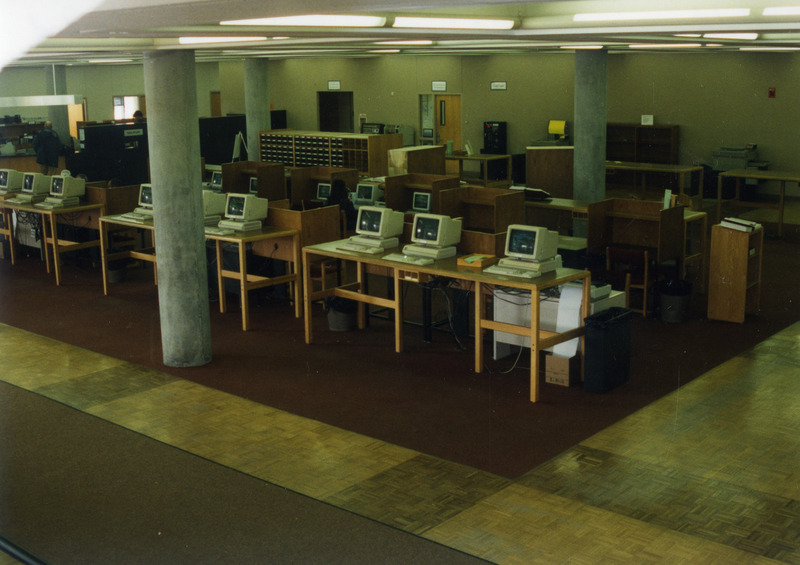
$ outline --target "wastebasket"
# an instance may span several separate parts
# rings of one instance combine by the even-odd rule
[[[324,304],[328,319],[329,329],[333,331],[350,331],[356,328],[357,302],[339,297],[332,296],[325,299]]]
[[[692,288],[691,283],[687,281],[678,279],[673,279],[661,282],[659,288],[660,312],[661,320],[670,323],[679,323],[684,321],[688,312]]]
[[[630,330],[631,310],[619,307],[613,307],[585,318],[585,356],[584,389],[593,392],[604,393],[629,380],[630,370]]]

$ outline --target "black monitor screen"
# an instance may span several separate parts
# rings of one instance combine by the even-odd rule
[[[63,187],[64,179],[60,177],[53,177],[51,183],[51,194],[63,194]]]
[[[414,236],[415,238],[435,242],[437,239],[440,221],[438,218],[430,218],[417,216],[415,223],[415,231]]]
[[[359,229],[365,231],[379,233],[381,220],[382,216],[382,212],[378,210],[369,210],[361,209],[359,217]]]
[[[534,252],[536,240],[536,232],[525,230],[514,229],[511,233],[507,251],[511,253],[518,253],[532,255]]]
[[[222,173],[220,172],[214,172],[212,173],[212,177],[211,184],[214,186],[221,186],[222,184]]]
[[[5,187],[8,185],[8,171],[4,170],[0,172],[0,186]]]
[[[23,191],[28,192],[32,192],[33,190],[34,178],[36,178],[32,175],[26,175],[24,176],[23,185]]]
[[[153,201],[152,194],[152,188],[149,186],[142,186],[141,189],[140,204],[147,204],[152,205]]]
[[[317,190],[317,199],[325,199],[329,198],[331,191],[331,185],[327,183],[319,183]]]
[[[372,185],[364,185],[362,184],[357,186],[356,198],[360,200],[372,200],[372,195],[373,189]]]
[[[228,198],[227,205],[227,216],[238,217],[242,216],[244,211],[245,201],[245,197],[234,197],[232,196]]]
[[[249,192],[253,194],[257,194],[258,190],[258,182],[257,177],[251,177],[249,181]]]
[[[412,208],[416,210],[421,210],[425,211],[429,210],[429,201],[430,195],[426,193],[416,193],[414,196],[414,200]]]

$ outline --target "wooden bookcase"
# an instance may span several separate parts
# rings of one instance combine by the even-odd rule
[[[15,150],[19,150],[32,149],[33,139],[36,133],[44,128],[44,122],[29,123],[27,122],[21,122],[17,123],[6,123],[0,124],[0,145],[10,141],[14,146]]]
[[[746,314],[757,313],[760,307],[761,277],[763,254],[763,228],[759,227],[751,233],[724,227],[718,224],[712,227],[709,263],[708,319],[743,323]]]
[[[325,166],[357,169],[360,174],[372,177],[386,176],[388,172],[388,150],[402,147],[402,134],[356,134],[308,131],[278,130],[268,130],[259,132],[261,161],[279,163],[293,167]]]
[[[679,125],[647,125],[616,123],[607,123],[606,160],[611,161],[662,164],[677,164],[679,157]],[[641,174],[634,171],[613,171],[606,174],[606,185],[608,189],[626,190],[640,185]],[[648,183],[654,186],[672,189],[676,188],[674,175],[668,174],[658,175],[654,173],[648,173]]]

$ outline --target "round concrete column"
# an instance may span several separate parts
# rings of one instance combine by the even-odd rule
[[[271,129],[268,61],[264,59],[245,59],[245,73],[244,80],[248,157],[250,161],[261,161],[260,154],[259,132]]]
[[[607,116],[606,88],[607,84],[607,52],[603,50],[582,51],[578,50],[575,54],[574,141],[574,181],[573,188],[574,198],[578,200],[595,201],[605,199],[606,122]]]
[[[153,191],[155,244],[157,256],[158,290],[164,365],[176,367],[203,365],[211,360],[210,321],[201,183],[201,163],[194,52],[190,51],[147,52],[144,58],[144,78],[147,103],[147,122],[151,179]]]

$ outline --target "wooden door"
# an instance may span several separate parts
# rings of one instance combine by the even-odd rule
[[[434,100],[435,112],[435,129],[436,133],[435,137],[436,143],[446,146],[448,141],[452,141],[453,147],[453,151],[457,151],[461,150],[461,102],[460,95],[436,95]],[[446,169],[449,174],[458,174],[458,163],[455,161],[446,161]]]
[[[221,95],[220,91],[212,91],[210,93],[210,97],[211,117],[217,117],[222,116],[221,103]]]

